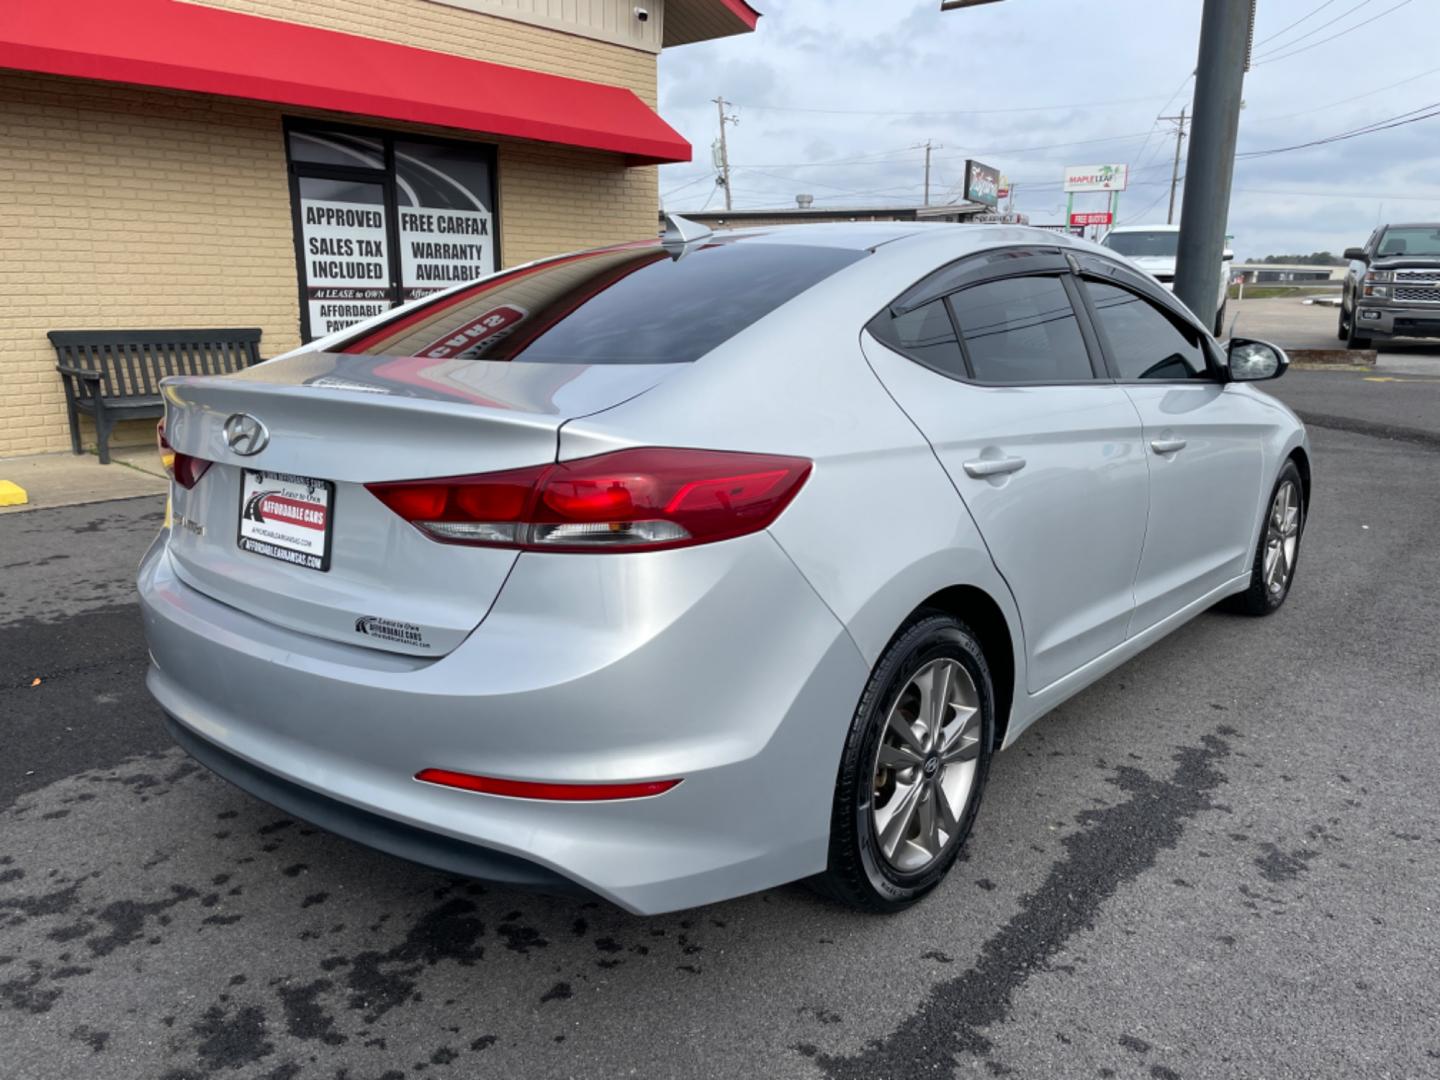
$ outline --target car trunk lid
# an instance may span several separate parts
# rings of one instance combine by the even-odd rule
[[[517,557],[508,549],[446,545],[429,538],[381,504],[364,485],[381,481],[464,475],[543,464],[555,460],[558,429],[569,419],[601,411],[643,392],[675,369],[669,365],[575,365],[380,357],[305,352],[263,364],[235,376],[170,379],[164,385],[167,441],[175,450],[213,463],[192,488],[174,487],[174,522],[169,547],[178,574],[187,584],[222,602],[278,625],[351,644],[423,656],[442,656],[465,638],[484,617]],[[242,437],[227,437],[226,425],[244,416]]]

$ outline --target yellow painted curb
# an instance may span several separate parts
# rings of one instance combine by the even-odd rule
[[[27,491],[11,481],[0,480],[0,506],[16,506],[25,505],[28,501]]]

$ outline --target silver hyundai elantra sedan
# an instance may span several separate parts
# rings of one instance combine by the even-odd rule
[[[161,445],[173,465],[172,517],[141,565],[139,587],[152,662],[147,682],[175,739],[199,761],[253,794],[336,833],[448,872],[551,890],[585,889],[639,914],[686,908],[806,877],[847,904],[887,912],[914,903],[946,875],[973,824],[992,757],[1044,713],[1218,601],[1258,616],[1282,605],[1293,578],[1310,495],[1310,446],[1296,416],[1250,384],[1285,372],[1284,352],[1258,341],[1217,342],[1166,290],[1111,252],[1085,242],[1027,228],[894,223],[757,229],[713,235],[680,220],[660,239],[537,261],[417,302],[235,375],[167,379]]]

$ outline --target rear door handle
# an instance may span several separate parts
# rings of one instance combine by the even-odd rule
[[[1169,439],[1160,439],[1152,440],[1151,445],[1153,451],[1159,454],[1174,453],[1186,447],[1187,443],[1185,439],[1177,438],[1171,438]]]
[[[990,459],[985,458],[964,462],[963,467],[966,473],[973,478],[986,478],[1015,472],[1025,467],[1026,459],[1019,457],[1005,457]]]

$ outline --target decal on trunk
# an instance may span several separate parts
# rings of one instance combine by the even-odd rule
[[[430,643],[424,640],[422,628],[415,624],[366,614],[356,619],[355,631],[360,634],[395,643],[417,648],[431,648]]]

